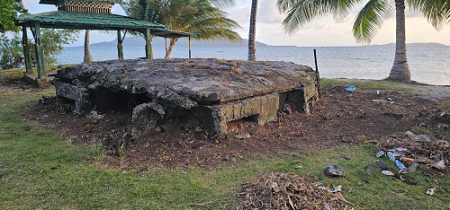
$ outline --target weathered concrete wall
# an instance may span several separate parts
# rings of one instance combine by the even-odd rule
[[[120,110],[132,110],[133,133],[152,131],[158,128],[158,124],[183,112],[193,113],[203,125],[213,130],[215,135],[221,136],[226,135],[227,123],[254,115],[259,124],[263,124],[276,119],[277,113],[287,104],[291,105],[293,110],[304,112],[309,112],[309,101],[317,98],[316,81],[316,74],[310,67],[283,62],[253,62],[229,60],[207,59],[188,60],[184,59],[164,60],[130,60],[97,62],[66,68],[58,72],[53,82],[55,86],[57,96],[67,98],[75,101],[74,110],[77,114],[85,115],[94,107],[101,109],[111,106],[117,106],[126,107]]]

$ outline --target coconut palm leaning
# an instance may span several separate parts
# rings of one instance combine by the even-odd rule
[[[250,16],[249,34],[248,45],[248,60],[251,61],[255,61],[256,59],[256,26],[257,8],[258,0],[252,0],[252,4]]]
[[[343,18],[353,9],[361,3],[366,3],[358,14],[353,24],[353,34],[357,42],[364,43],[370,43],[371,39],[382,25],[384,19],[388,17],[393,13],[395,8],[396,14],[396,49],[394,63],[390,73],[390,78],[401,81],[411,81],[411,76],[407,61],[406,50],[405,25],[405,0],[310,0],[278,0],[277,5],[280,12],[288,12],[283,22],[284,29],[289,33],[293,33],[299,28],[316,18],[328,14],[333,14],[335,18]],[[410,9],[422,12],[426,19],[438,30],[449,20],[449,5],[450,1],[446,0],[408,0],[406,1]]]
[[[200,34],[201,35],[191,37],[194,39],[199,40],[225,39],[231,41],[240,41],[241,37],[232,29],[237,28],[241,28],[236,22],[225,17],[226,13],[213,5],[225,6],[230,4],[233,0],[146,0],[136,0],[134,1],[129,1],[133,4],[127,4],[129,9],[125,9],[130,16],[139,19],[144,19],[148,21],[165,25],[168,29],[173,30]],[[181,38],[171,38],[169,48],[166,54],[165,58],[170,58],[171,54],[176,43]]]

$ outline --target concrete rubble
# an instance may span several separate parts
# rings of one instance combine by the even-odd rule
[[[317,99],[316,74],[310,67],[286,62],[252,62],[233,60],[205,59],[158,59],[154,60],[135,59],[131,60],[116,60],[91,63],[65,68],[59,71],[52,82],[55,86],[58,103],[71,104],[73,112],[84,116],[95,110],[105,113],[112,111],[130,112],[132,117],[132,131],[133,135],[161,129],[159,126],[175,118],[186,117],[198,120],[202,126],[216,136],[222,137],[227,134],[227,122],[248,118],[255,120],[262,125],[276,119],[277,113],[284,112],[287,106],[289,111],[309,112],[309,106],[312,101]]]

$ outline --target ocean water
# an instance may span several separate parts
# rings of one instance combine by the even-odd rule
[[[321,77],[326,78],[346,78],[369,79],[383,79],[389,76],[389,73],[393,63],[395,50],[394,46],[362,46],[360,47],[264,47],[257,48],[257,60],[264,61],[285,61],[310,66],[314,68],[314,60],[313,49],[316,49],[317,53],[318,66]],[[407,49],[408,61],[412,76],[412,80],[423,83],[439,85],[450,85],[450,47],[438,46],[409,46]],[[247,48],[196,48],[193,45],[192,52],[192,58],[211,58],[247,60]],[[58,64],[73,64],[82,63],[84,54],[83,47],[66,47],[61,55],[58,56]],[[91,53],[95,61],[112,60],[117,59],[117,48],[91,48]],[[144,48],[130,48],[124,47],[124,59],[132,59],[146,56]],[[189,54],[188,48],[175,48],[171,58],[188,58]],[[164,48],[154,48],[154,52],[155,58],[164,58]]]

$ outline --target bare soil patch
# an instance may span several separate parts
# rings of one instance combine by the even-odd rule
[[[339,145],[356,143],[361,139],[378,139],[399,132],[403,133],[415,126],[419,126],[436,131],[442,136],[448,136],[449,131],[442,127],[443,123],[435,120],[436,114],[440,113],[437,102],[426,98],[422,96],[395,91],[382,91],[378,96],[375,90],[358,90],[354,93],[346,92],[342,86],[322,87],[322,98],[313,104],[310,114],[294,112],[290,114],[284,113],[279,116],[278,121],[261,126],[255,122],[243,120],[231,122],[228,126],[228,136],[221,140],[209,137],[208,131],[204,130],[199,123],[181,119],[162,126],[162,132],[151,132],[134,139],[127,138],[126,133],[130,131],[131,113],[112,112],[106,113],[104,118],[95,120],[78,116],[69,112],[63,107],[57,107],[53,98],[30,104],[26,110],[29,121],[37,121],[45,126],[58,131],[63,140],[70,140],[74,145],[92,146],[102,142],[104,152],[109,155],[104,162],[107,167],[141,171],[147,170],[154,167],[183,168],[199,167],[209,169],[221,167],[234,167],[236,163],[256,157],[275,157],[292,154],[310,154],[315,150],[325,149]]]

